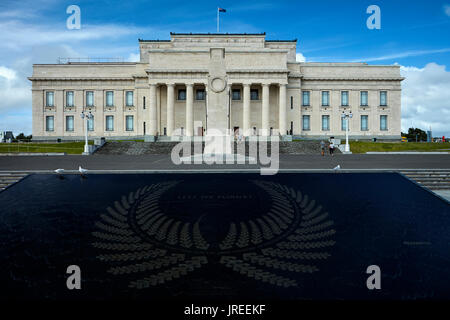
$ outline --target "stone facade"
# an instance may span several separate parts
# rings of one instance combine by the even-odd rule
[[[349,120],[349,133],[352,138],[399,139],[401,132],[401,79],[399,66],[368,65],[364,63],[296,63],[297,40],[265,40],[265,34],[172,34],[170,40],[139,40],[140,62],[133,63],[69,62],[65,64],[33,64],[32,86],[33,134],[34,140],[52,140],[59,138],[68,140],[83,139],[86,128],[90,137],[104,137],[108,139],[149,138],[156,136],[202,136],[210,129],[227,130],[241,129],[245,136],[279,134],[313,139],[346,136],[341,119],[342,113],[351,111],[354,117]],[[94,116],[88,123],[79,116],[83,112]]]

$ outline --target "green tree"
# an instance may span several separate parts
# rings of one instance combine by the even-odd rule
[[[409,128],[407,134],[402,132],[402,136],[403,136],[407,137],[408,141],[416,141],[416,135],[417,137],[417,141],[427,141],[427,133],[424,131],[418,128]]]

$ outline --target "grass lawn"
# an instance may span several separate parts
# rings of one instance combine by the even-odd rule
[[[16,153],[20,152],[35,153],[62,153],[64,152],[68,154],[81,154],[84,150],[84,142],[65,142],[61,143],[0,143],[0,153]],[[89,144],[93,144],[93,141],[89,141]]]
[[[418,143],[414,142],[394,143],[374,142],[354,141],[350,141],[350,148],[353,153],[380,152],[388,152],[415,151],[427,152],[436,151],[450,151],[450,143],[424,143],[426,142]]]

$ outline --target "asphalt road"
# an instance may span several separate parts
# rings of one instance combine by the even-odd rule
[[[62,168],[68,170],[77,170],[79,165],[85,168],[93,170],[158,170],[223,169],[239,169],[260,168],[260,165],[210,165],[206,164],[176,165],[172,162],[169,155],[144,155],[140,156],[122,155],[94,155],[90,156],[72,155],[65,156],[0,156],[0,171],[26,171],[53,170],[57,168]],[[434,155],[376,155],[360,154],[348,155],[338,154],[333,157],[328,155],[324,157],[317,155],[280,155],[280,169],[331,169],[338,165],[343,169],[450,169],[450,155],[446,154]]]

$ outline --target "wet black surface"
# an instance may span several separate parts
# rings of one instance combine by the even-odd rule
[[[179,299],[218,299],[222,301],[237,299],[435,299],[450,298],[450,209],[447,203],[395,173],[356,173],[334,174],[281,173],[274,176],[261,176],[257,174],[209,174],[194,174],[90,175],[83,179],[78,175],[66,175],[62,180],[55,175],[31,175],[0,194],[0,299]],[[82,290],[68,290],[66,286],[66,267],[77,264],[81,269]],[[368,265],[378,265],[381,269],[381,290],[367,290]]]

